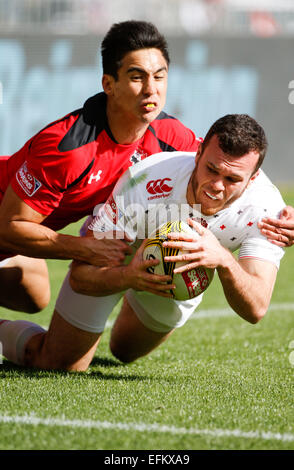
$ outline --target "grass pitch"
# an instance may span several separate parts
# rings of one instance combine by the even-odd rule
[[[5,361],[0,366],[0,449],[101,449],[105,450],[192,449],[294,449],[294,413],[293,408],[294,386],[294,305],[293,280],[294,248],[288,250],[282,262],[273,296],[271,309],[259,324],[251,325],[229,311],[218,278],[213,281],[199,310],[185,326],[176,331],[168,341],[148,356],[130,365],[123,365],[113,358],[108,347],[110,328],[106,330],[89,370],[84,373],[68,373],[23,369]],[[48,308],[40,314],[30,316],[1,309],[0,317],[12,319],[25,318],[45,326],[49,324],[58,290],[69,262],[49,261],[52,289],[52,301]],[[285,201],[294,205],[294,190],[285,192]],[[115,310],[110,319],[115,318]]]

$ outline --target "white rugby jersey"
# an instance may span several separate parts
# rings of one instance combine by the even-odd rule
[[[259,231],[257,224],[264,216],[277,217],[285,204],[279,192],[262,170],[238,199],[228,207],[211,216],[205,216],[188,205],[186,197],[187,186],[195,165],[195,153],[185,152],[164,152],[148,158],[129,168],[118,181],[111,195],[103,206],[99,208],[97,215],[89,226],[97,237],[99,232],[118,231],[124,231],[134,240],[141,240],[147,237],[160,225],[168,220],[185,220],[188,216],[193,218],[212,231],[221,244],[232,252],[239,249],[239,258],[253,258],[272,262],[278,267],[284,253],[283,249],[269,242]]]

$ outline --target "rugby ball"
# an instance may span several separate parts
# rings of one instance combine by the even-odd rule
[[[168,241],[167,234],[171,232],[183,232],[197,234],[199,237],[199,234],[183,221],[175,221],[173,222],[168,222],[160,226],[148,239],[143,255],[144,260],[155,259],[161,260],[159,264],[148,269],[149,273],[164,275],[170,275],[172,278],[172,282],[176,287],[172,292],[176,300],[187,300],[196,297],[206,290],[212,281],[214,274],[214,269],[210,269],[202,267],[194,268],[184,272],[173,274],[175,268],[188,263],[186,262],[164,262],[164,256],[175,256],[183,253],[180,249],[168,248],[162,245],[164,241]]]

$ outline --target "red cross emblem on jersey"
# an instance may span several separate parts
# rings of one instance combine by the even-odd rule
[[[251,227],[253,224],[254,223],[250,221],[247,225],[247,226]]]
[[[227,227],[223,224],[223,225],[220,226],[220,229],[223,230]]]

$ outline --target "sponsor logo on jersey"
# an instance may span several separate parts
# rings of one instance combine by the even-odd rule
[[[118,209],[115,201],[112,195],[111,195],[107,202],[105,206],[105,211],[114,225],[116,225],[118,220]]]
[[[193,269],[187,272],[182,272],[182,277],[187,287],[189,294],[190,298],[192,298],[198,295],[203,292],[206,288],[209,282],[208,276],[204,268],[199,268],[197,269]]]
[[[149,200],[157,198],[168,197],[173,188],[173,187],[169,185],[169,182],[171,182],[171,178],[164,178],[162,179],[152,180],[147,183],[146,188],[147,192],[152,195],[152,196],[147,199]]]
[[[102,172],[102,170],[98,170],[97,174],[91,173],[91,175],[89,177],[88,184],[91,184],[93,181],[98,182],[100,180]]]
[[[133,166],[137,163],[141,161],[143,158],[147,157],[147,154],[143,151],[139,149],[137,149],[130,158],[130,162],[132,163],[132,167]]]
[[[31,198],[42,185],[42,183],[29,172],[27,166],[27,162],[24,162],[22,166],[19,169],[16,174],[16,178],[19,184],[26,194]]]

